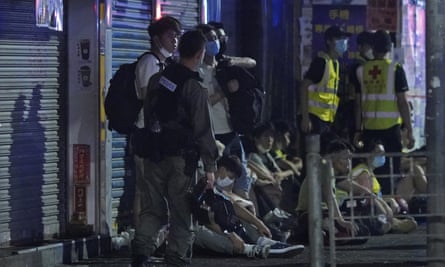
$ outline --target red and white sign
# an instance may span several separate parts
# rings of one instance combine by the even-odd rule
[[[73,144],[73,179],[75,185],[84,184],[90,184],[90,146],[85,144]]]

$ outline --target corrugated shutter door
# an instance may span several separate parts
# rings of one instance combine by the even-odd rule
[[[161,4],[161,15],[169,15],[174,17],[180,20],[182,24],[184,30],[189,30],[193,28],[200,23],[200,0],[177,0],[171,1],[159,0]]]
[[[113,74],[118,69],[121,64],[133,61],[150,47],[148,37],[147,28],[152,18],[152,11],[151,0],[117,0],[113,2],[112,19],[112,62]],[[112,216],[114,227],[122,229],[132,225],[133,204],[134,192],[134,183],[135,179],[133,158],[128,154],[128,144],[126,136],[117,133],[113,131],[112,134]]]
[[[112,62],[113,74],[121,64],[134,61],[140,55],[149,48],[149,42],[147,28],[152,19],[152,1],[144,0],[116,0],[113,2],[112,25]],[[128,152],[128,141],[125,136],[112,132],[112,217],[114,225],[118,231],[132,225],[134,189],[135,176],[134,175],[134,164],[133,159]],[[185,30],[190,29],[196,26],[200,20],[199,11],[199,0],[190,1],[184,0],[161,1],[161,15],[170,15],[180,20]]]
[[[65,223],[65,190],[65,152],[63,146],[65,142],[65,127],[62,123],[63,112],[60,108],[66,98],[60,94],[66,91],[66,74],[62,67],[66,65],[65,33],[57,32],[35,26],[35,0],[30,0],[0,1],[0,243],[11,242],[11,244],[27,243],[40,240],[59,232]]]

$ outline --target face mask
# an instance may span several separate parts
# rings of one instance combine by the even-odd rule
[[[374,57],[372,49],[368,49],[370,50],[367,50],[364,54],[365,57],[369,60],[375,59],[374,58]]]
[[[345,39],[335,40],[335,49],[337,53],[341,56],[347,51],[347,40]]]
[[[206,43],[206,54],[210,56],[215,56],[219,53],[220,45],[218,40],[213,40],[215,41],[210,41]]]
[[[224,188],[230,185],[234,182],[233,180],[226,176],[222,179],[217,179],[216,183],[218,187],[223,188]]]
[[[373,158],[372,165],[375,169],[376,168],[380,167],[384,165],[386,160],[385,156],[381,155],[383,156],[377,156]]]
[[[166,58],[171,57],[172,55],[172,53],[171,53],[163,47],[160,48],[160,53]]]

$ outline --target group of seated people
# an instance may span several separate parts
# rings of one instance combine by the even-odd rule
[[[290,145],[293,137],[291,129],[284,121],[275,123],[265,123],[255,128],[251,136],[244,136],[243,143],[246,162],[241,161],[242,156],[237,153],[225,153],[224,145],[220,144],[220,158],[217,163],[213,193],[229,201],[233,207],[233,217],[236,218],[233,229],[212,220],[196,223],[194,247],[198,248],[228,255],[245,255],[249,257],[260,258],[272,257],[278,255],[292,257],[302,252],[309,241],[308,212],[309,193],[307,180],[304,176],[303,159],[294,155]],[[389,232],[398,233],[409,233],[417,228],[417,221],[403,212],[406,208],[402,199],[409,201],[413,195],[426,193],[426,176],[421,166],[408,159],[402,161],[402,175],[397,179],[395,196],[382,196],[380,185],[373,170],[383,165],[385,160],[384,147],[379,143],[366,144],[361,151],[362,157],[353,157],[353,147],[343,140],[334,138],[322,151],[322,156],[325,160],[320,161],[321,190],[323,203],[332,203],[336,231],[345,233],[350,237],[365,235],[381,235]],[[323,205],[323,217],[328,218],[327,205]],[[323,229],[328,232],[328,227],[323,223]]]

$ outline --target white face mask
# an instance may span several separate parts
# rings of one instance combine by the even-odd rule
[[[375,59],[374,58],[374,57],[372,49],[368,49],[364,54],[365,57],[369,60]]]
[[[166,58],[171,57],[173,53],[171,53],[163,47],[161,45],[160,49],[160,53]]]
[[[225,177],[221,179],[217,179],[216,182],[217,186],[221,188],[224,188],[231,185],[234,181],[233,180],[226,176],[227,177]]]

